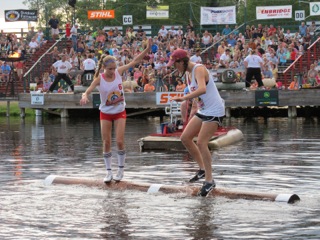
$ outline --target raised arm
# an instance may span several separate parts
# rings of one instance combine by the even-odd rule
[[[118,68],[118,71],[121,76],[126,70],[127,70],[132,67],[133,67],[137,64],[141,62],[145,55],[150,51],[152,43],[152,38],[149,38],[148,40],[148,44],[146,48],[137,56],[129,63],[125,65]]]

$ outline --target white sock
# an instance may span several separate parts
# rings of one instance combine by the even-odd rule
[[[123,169],[125,162],[126,154],[125,150],[118,150],[117,154],[118,162],[118,167]]]
[[[106,169],[107,171],[111,171],[112,167],[111,169],[112,161],[112,153],[110,152],[106,153],[103,153],[103,157],[105,164]]]

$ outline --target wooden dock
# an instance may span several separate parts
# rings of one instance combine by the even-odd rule
[[[297,117],[297,107],[309,106],[316,107],[320,105],[319,89],[302,89],[298,91],[280,90],[259,90],[255,91],[233,90],[220,90],[221,97],[225,100],[226,110],[226,117],[231,117],[231,108],[244,108],[261,106],[274,107],[288,107],[288,117]],[[91,109],[98,108],[99,102],[99,93],[93,93],[90,97],[90,103],[82,107],[79,103],[82,94],[80,93],[67,93],[63,94],[59,93],[51,94],[40,94],[38,100],[36,99],[37,94],[23,93],[19,94],[18,100],[21,111],[21,116],[24,117],[25,108],[37,109],[54,113],[52,109],[60,109],[55,113],[60,115],[63,118],[68,116],[68,110],[73,109]],[[148,92],[144,93],[125,93],[126,102],[127,104],[126,108],[134,110],[139,114],[139,111],[143,112],[163,109],[169,104],[159,104],[159,98],[164,99],[167,101],[173,93],[169,92],[163,92],[159,93],[153,92]]]

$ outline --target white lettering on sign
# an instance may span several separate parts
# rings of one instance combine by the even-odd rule
[[[156,104],[159,105],[170,105],[170,99],[173,97],[177,96],[181,97],[185,95],[184,94],[183,92],[157,92],[156,97]]]

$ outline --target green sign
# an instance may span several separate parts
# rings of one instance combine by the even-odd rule
[[[256,106],[278,106],[279,104],[278,90],[256,90],[255,93],[255,102]]]
[[[101,102],[100,99],[100,94],[92,94],[92,98],[93,108],[99,108],[100,102]]]

